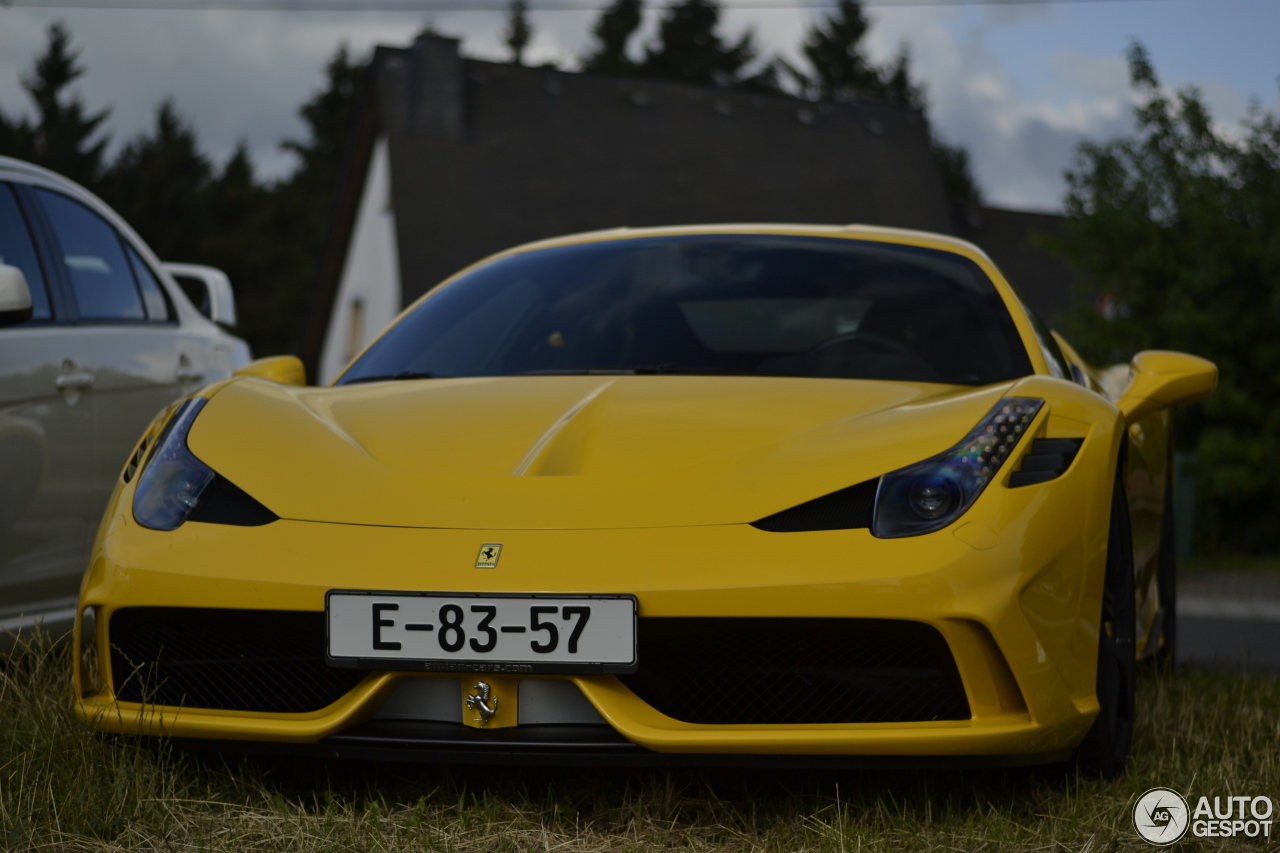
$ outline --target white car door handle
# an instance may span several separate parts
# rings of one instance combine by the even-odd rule
[[[73,390],[78,391],[85,390],[91,387],[94,383],[94,377],[92,373],[81,371],[60,375],[56,378],[55,383],[56,388],[61,391]]]
[[[201,381],[205,375],[202,371],[189,367],[178,367],[177,374],[177,379],[183,383],[193,383]]]

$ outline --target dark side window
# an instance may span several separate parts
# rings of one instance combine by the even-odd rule
[[[134,248],[126,243],[127,253],[140,291],[142,295],[148,320],[165,321],[170,320],[170,308],[162,286],[152,271]]]
[[[16,197],[10,185],[0,183],[0,264],[16,267],[23,272],[30,290],[33,304],[32,320],[48,320],[52,316],[49,297],[42,269],[39,264],[27,223],[18,205]]]
[[[1031,374],[1031,363],[998,291],[977,265],[958,254],[871,241],[761,234],[646,237],[555,247],[504,257],[481,266],[431,296],[385,334],[342,378],[342,383],[401,375],[474,376],[603,371],[700,373],[891,380],[983,385]]]
[[[99,321],[164,321],[169,319],[169,308],[161,286],[142,260],[109,223],[87,207],[62,194],[39,188],[38,194],[54,230],[62,254],[61,258],[75,297],[81,319]]]
[[[1032,323],[1034,332],[1050,370],[1051,375],[1056,377],[1076,381],[1068,365],[1067,360],[1048,326],[1030,309],[1025,310]]]

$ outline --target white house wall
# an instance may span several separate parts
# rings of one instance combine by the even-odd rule
[[[352,236],[320,357],[318,383],[327,384],[337,376],[349,361],[399,313],[401,292],[387,141],[383,136],[375,144]]]

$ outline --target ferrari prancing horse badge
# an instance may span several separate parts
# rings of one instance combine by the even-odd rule
[[[480,728],[484,729],[496,714],[499,702],[498,696],[491,696],[492,688],[487,682],[479,681],[474,686],[475,694],[468,695],[465,700],[465,708],[480,714],[472,720],[478,723]]]
[[[501,544],[487,543],[481,546],[475,565],[476,568],[496,568],[497,563],[503,546]]]

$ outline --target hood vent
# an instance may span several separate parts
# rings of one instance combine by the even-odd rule
[[[870,528],[879,478],[876,478],[804,503],[751,523],[755,528],[771,532],[801,532],[845,529]]]
[[[1011,474],[1009,482],[1010,489],[1049,481],[1062,475],[1070,466],[1082,445],[1083,439],[1038,439],[1033,441],[1030,450],[1024,455],[1019,470]]]

